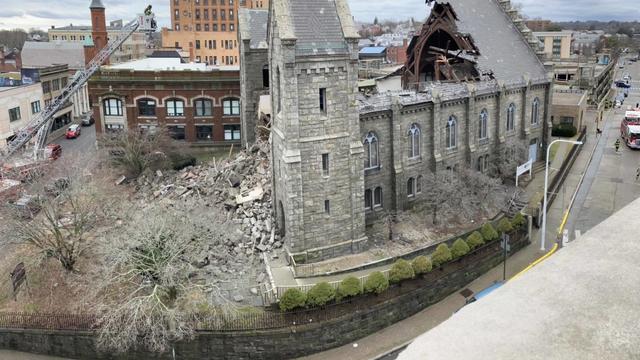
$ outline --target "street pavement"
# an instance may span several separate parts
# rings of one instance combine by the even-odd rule
[[[65,162],[81,158],[85,158],[95,153],[96,147],[96,135],[95,124],[87,127],[81,127],[81,135],[75,139],[67,139],[63,136],[51,142],[61,145],[62,149],[62,154],[58,161],[62,160]]]

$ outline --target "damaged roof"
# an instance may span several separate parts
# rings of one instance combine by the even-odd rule
[[[491,69],[496,79],[507,81],[519,79],[526,75],[531,78],[542,78],[546,76],[544,67],[523,36],[509,17],[501,7],[497,0],[447,0],[455,10],[459,20],[457,24],[459,32],[470,34],[480,51],[478,62],[479,67],[484,70]]]
[[[267,36],[267,26],[269,14],[267,10],[256,10],[244,8],[240,8],[238,14],[240,37],[241,40],[250,40],[250,49],[268,49]]]

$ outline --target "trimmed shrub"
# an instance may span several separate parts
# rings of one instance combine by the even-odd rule
[[[487,223],[482,226],[482,227],[480,231],[482,235],[486,242],[490,242],[498,239],[499,235],[491,223]]]
[[[387,279],[382,273],[378,271],[379,272],[374,272],[369,275],[364,285],[364,289],[365,293],[372,293],[379,294],[383,292],[388,289],[389,285],[389,281]]]
[[[497,230],[501,233],[510,233],[512,230],[513,232],[513,227],[510,221],[506,218],[502,218],[499,222],[497,228]]]
[[[523,227],[526,223],[527,221],[525,217],[524,217],[522,213],[517,213],[513,218],[511,221],[512,227],[515,229],[519,229]]]
[[[355,277],[351,276],[342,280],[342,281],[339,285],[337,290],[336,297],[338,300],[349,297],[353,297],[358,295],[362,293],[362,289],[361,287],[360,280]]]
[[[552,136],[563,137],[572,137],[576,135],[577,133],[577,128],[571,124],[557,124],[552,126]]]
[[[471,250],[475,249],[481,246],[485,243],[484,239],[481,233],[475,230],[472,234],[467,237],[467,244]]]
[[[336,293],[335,289],[327,282],[322,282],[317,284],[310,289],[307,294],[307,304],[311,306],[323,306],[329,302],[335,299]]]
[[[398,259],[394,264],[390,270],[389,277],[389,282],[394,283],[398,283],[404,280],[414,278],[415,274],[413,269],[410,263],[403,259]]]
[[[470,249],[466,242],[462,239],[460,238],[456,240],[452,246],[451,251],[452,258],[455,259],[459,258],[469,253]]]
[[[282,311],[289,311],[298,308],[302,307],[306,304],[307,295],[303,292],[296,288],[292,288],[285,291],[285,292],[280,300],[279,306]]]
[[[426,256],[419,256],[415,258],[414,258],[412,262],[412,267],[416,276],[417,275],[428,273],[432,270],[432,263],[430,259]]]
[[[432,262],[434,267],[439,267],[443,264],[451,260],[452,259],[452,255],[450,250],[447,244],[443,243],[439,245],[431,256]]]

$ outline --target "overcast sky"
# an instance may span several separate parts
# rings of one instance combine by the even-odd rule
[[[45,29],[52,25],[63,26],[70,24],[89,24],[88,9],[91,0],[0,0],[0,29],[33,27]],[[539,17],[554,20],[640,20],[640,7],[637,0],[520,0],[525,14],[532,18]],[[381,19],[406,19],[412,16],[418,19],[426,17],[426,7],[424,0],[349,0],[353,14],[359,21],[372,21],[376,15]],[[147,3],[152,3],[161,27],[169,24],[169,0],[102,0],[107,8],[107,20],[123,19],[127,20],[132,19],[134,14],[142,11]]]

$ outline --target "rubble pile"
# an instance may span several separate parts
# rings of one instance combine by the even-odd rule
[[[268,252],[282,247],[282,241],[276,231],[272,210],[271,189],[271,172],[269,156],[269,143],[260,142],[227,159],[218,161],[214,159],[205,165],[190,166],[179,171],[159,171],[139,177],[135,182],[138,199],[147,202],[160,201],[170,205],[179,202],[196,205],[202,205],[226,212],[228,220],[237,225],[242,238],[239,244],[231,245],[237,248],[244,249],[247,254],[257,252]]]

